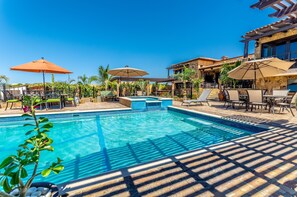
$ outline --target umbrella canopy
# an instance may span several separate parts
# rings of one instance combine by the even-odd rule
[[[109,70],[108,73],[109,74],[113,76],[126,77],[132,77],[148,75],[148,73],[146,71],[134,68],[128,67],[130,66],[125,66],[124,68],[120,68]]]
[[[286,72],[295,62],[289,62],[281,60],[277,58],[269,58],[265,59],[255,60],[243,62],[241,65],[234,69],[227,73],[230,78],[241,80],[255,80],[261,78],[269,77]]]
[[[72,73],[72,72],[57,65],[44,59],[45,58],[41,58],[41,59],[26,63],[21,65],[15,66],[10,68],[11,70],[28,72],[43,73],[43,78],[44,94],[46,93],[45,84],[45,73],[60,74],[68,74]]]
[[[273,76],[274,77],[290,77],[297,76],[297,70],[295,67],[294,69],[290,69],[283,73],[278,74]]]
[[[59,74],[67,74],[72,73],[72,72],[57,65],[46,60],[42,58],[43,59],[37,60],[20,65],[9,68],[12,70],[28,72],[46,73]]]

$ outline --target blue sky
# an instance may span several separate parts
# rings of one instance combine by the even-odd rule
[[[42,82],[41,74],[18,72],[9,70],[10,67],[45,57],[48,60],[72,71],[71,78],[75,79],[80,75],[85,74],[89,76],[96,75],[98,66],[109,64],[112,69],[128,65],[148,71],[151,77],[167,77],[166,67],[178,62],[201,56],[206,57],[219,58],[224,55],[231,57],[243,54],[243,44],[239,42],[242,36],[246,32],[277,20],[267,17],[271,10],[260,11],[251,9],[250,5],[256,2],[256,0],[199,1],[195,0],[152,0],[148,1],[140,0],[62,0],[0,0],[0,75],[4,74],[10,78],[10,83]],[[68,77],[64,75],[55,75],[56,80],[65,81]],[[47,75],[47,82],[52,78]]]

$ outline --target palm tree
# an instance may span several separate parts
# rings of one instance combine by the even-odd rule
[[[188,68],[184,66],[183,72],[176,74],[175,73],[175,78],[178,79],[178,80],[183,82],[183,98],[186,99],[187,99],[186,88],[186,83],[191,81],[193,77],[196,73],[194,69],[190,68]]]
[[[0,83],[7,83],[9,79],[8,77],[4,75],[0,75]]]
[[[100,84],[105,86],[105,90],[109,89],[108,88],[108,85],[110,81],[111,77],[108,73],[109,69],[109,65],[105,66],[107,67],[105,68],[101,65],[100,67],[99,65],[98,71],[99,77],[98,75],[98,80]]]
[[[78,76],[78,83],[80,87],[82,92],[81,91],[81,96],[83,97],[87,96],[87,92],[86,92],[88,84],[89,84],[89,80],[87,76],[85,74],[81,76]]]
[[[203,84],[204,79],[202,78],[196,78],[192,80],[193,84],[193,86],[197,94],[197,98],[199,96],[199,92],[201,84],[202,82]]]
[[[239,66],[241,63],[242,62],[238,61],[236,63],[231,65],[229,64],[224,64],[221,69],[220,75],[220,79],[222,83],[225,87],[230,84],[233,84],[233,87],[234,89],[237,81],[236,80],[231,78],[228,76],[228,72]]]

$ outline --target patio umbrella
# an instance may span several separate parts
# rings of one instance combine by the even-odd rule
[[[295,62],[290,62],[281,60],[277,58],[269,58],[265,59],[262,59],[243,62],[241,65],[232,70],[228,72],[228,76],[231,78],[239,80],[254,80],[254,86],[256,89],[256,80],[262,78],[269,77],[286,72]]]
[[[148,73],[146,71],[134,68],[132,68],[126,65],[124,68],[120,68],[109,70],[108,73],[109,74],[113,76],[126,77],[132,77],[148,75]],[[120,79],[118,83],[117,92],[117,93],[119,97],[119,87]]]
[[[294,69],[290,69],[283,73],[278,74],[273,76],[274,77],[292,77],[297,76],[297,70],[295,67]]]
[[[41,73],[43,74],[43,78],[44,94],[46,93],[45,82],[45,73],[60,74],[67,74],[72,73],[72,72],[57,65],[44,59],[45,58],[41,58],[41,59],[26,63],[21,65],[15,66],[10,68],[11,70],[28,72]]]
[[[128,67],[130,66],[125,66],[124,68],[120,68],[109,70],[108,73],[109,74],[113,76],[126,77],[132,77],[148,75],[148,73],[146,71],[134,68]]]

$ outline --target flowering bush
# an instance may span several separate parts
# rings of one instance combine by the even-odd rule
[[[27,191],[30,187],[35,177],[41,175],[46,178],[52,171],[57,174],[65,168],[61,163],[63,161],[59,158],[48,167],[40,172],[37,172],[39,162],[40,158],[41,152],[46,151],[54,151],[54,149],[51,145],[53,141],[47,134],[54,125],[50,122],[44,117],[37,118],[35,112],[36,106],[41,104],[40,100],[36,97],[25,96],[23,101],[24,107],[23,109],[25,113],[21,116],[25,117],[25,120],[30,120],[34,122],[34,124],[28,123],[24,124],[24,127],[30,127],[30,130],[26,134],[28,137],[23,144],[20,144],[16,154],[15,155],[11,155],[4,159],[0,165],[0,184],[8,194],[13,188],[17,187],[19,191],[21,197],[26,196]],[[33,166],[33,170],[32,174],[28,178],[27,166]]]

